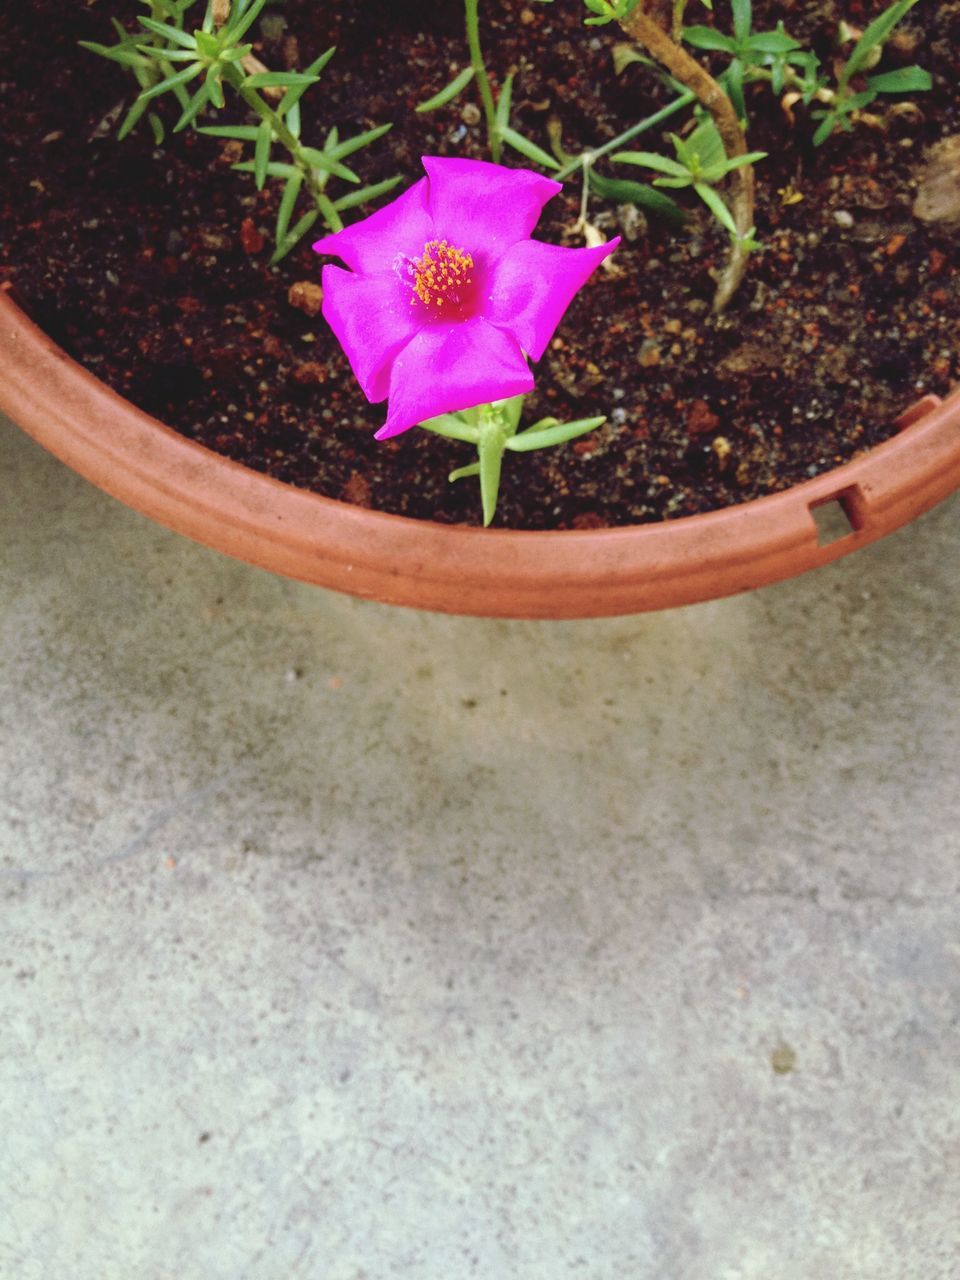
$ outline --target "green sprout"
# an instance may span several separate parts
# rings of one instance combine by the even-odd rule
[[[269,0],[233,0],[229,5],[208,0],[202,24],[192,31],[185,30],[184,17],[196,0],[147,0],[151,16],[138,16],[141,32],[129,33],[116,23],[120,40],[114,47],[83,41],[83,47],[131,69],[142,89],[121,125],[117,136],[125,138],[152,102],[167,92],[175,96],[181,108],[173,133],[192,125],[198,132],[253,144],[253,160],[236,163],[234,169],[252,173],[258,190],[262,190],[269,176],[284,182],[276,220],[274,264],[288,254],[320,217],[333,232],[344,228],[340,213],[385,194],[401,181],[400,175],[331,200],[326,188],[332,178],[359,185],[359,177],[342,160],[384,135],[392,125],[382,125],[340,142],[336,126],[329,131],[321,149],[301,142],[301,101],[336,51],[330,47],[301,72],[278,72],[248,68],[253,45],[243,40]],[[205,109],[225,107],[224,85],[234,91],[260,120],[257,125],[198,127],[196,121]],[[301,191],[308,195],[313,206],[293,221]],[[150,113],[156,140],[163,139],[162,123]],[[272,151],[278,144],[288,153],[285,161],[274,161]],[[262,91],[280,98],[272,107]],[[199,80],[190,93],[186,87]]]
[[[464,0],[467,40],[470,57],[470,65],[461,70],[447,86],[416,107],[417,112],[424,113],[440,108],[452,101],[476,78],[486,120],[488,142],[492,161],[500,164],[504,143],[526,158],[549,170],[555,170],[560,167],[551,155],[509,125],[514,73],[509,74],[495,99],[481,46],[479,27],[479,0]],[[552,0],[539,0],[540,3],[552,3]]]
[[[820,73],[820,59],[787,34],[781,20],[773,32],[753,33],[751,0],[732,0],[734,28],[732,37],[707,26],[684,27],[683,39],[697,50],[726,53],[732,59],[718,79],[728,93],[741,119],[746,119],[744,86],[763,79],[777,95],[786,90],[796,91],[807,105],[815,100],[823,105],[812,111],[813,118],[822,120],[812,140],[818,147],[839,129],[849,131],[852,127],[852,116],[870,104],[881,93],[908,93],[930,90],[933,82],[928,72],[916,65],[866,77],[866,88],[855,91],[851,81],[873,69],[880,60],[882,49],[897,25],[918,0],[896,0],[864,31],[839,74],[835,90]]]
[[[637,7],[639,0],[584,0],[585,6],[596,16],[585,19],[585,24],[593,26],[605,25],[613,21],[619,21],[629,16],[632,11]]]
[[[756,33],[752,31],[752,0],[732,0],[733,32],[731,37],[708,26],[692,26],[683,29],[682,34],[686,42],[699,50],[724,52],[730,54],[731,62],[717,80],[723,85],[741,120],[747,116],[743,90],[746,83],[761,78],[770,78],[776,92],[778,83],[782,84],[788,66],[794,64],[803,67],[816,66],[815,55],[803,52],[801,44],[786,33],[781,22],[774,31]]]
[[[148,30],[145,37],[143,31],[128,32],[115,17],[110,20],[119,38],[117,44],[110,46],[90,41],[79,41],[81,46],[129,69],[144,92],[174,76],[174,66],[163,53],[170,41]],[[148,110],[150,99],[141,96],[132,104],[118,128],[117,139],[124,140],[146,112],[157,145],[161,144],[165,135],[163,122],[155,112]],[[159,22],[164,20],[179,31],[183,30],[183,15],[195,0],[145,0],[149,7],[151,20]],[[183,108],[190,98],[178,83],[173,90]]]
[[[866,76],[866,89],[854,91],[850,83],[856,76],[867,72],[879,63],[883,47],[897,25],[918,0],[897,0],[872,22],[863,33],[840,72],[834,98],[827,110],[815,110],[812,114],[821,121],[812,141],[819,146],[838,129],[849,131],[852,127],[850,118],[853,113],[864,109],[882,93],[906,93],[928,91],[932,86],[932,78],[926,70],[916,65]]]
[[[562,444],[597,428],[607,420],[604,415],[562,424],[552,417],[545,417],[530,426],[517,431],[526,395],[522,394],[457,412],[443,414],[420,423],[422,427],[438,435],[474,445],[478,453],[478,461],[452,471],[448,478],[450,482],[469,477],[479,476],[484,527],[489,526],[495,516],[504,451],[523,452]]]
[[[669,134],[677,155],[675,159],[644,151],[625,151],[612,154],[613,161],[646,167],[664,175],[653,180],[655,186],[675,188],[691,187],[734,240],[748,248],[754,248],[753,227],[744,237],[738,233],[733,214],[715,187],[733,170],[745,164],[751,164],[766,157],[767,152],[752,152],[731,158],[727,156],[718,130],[712,119],[704,118],[685,141],[676,134]]]

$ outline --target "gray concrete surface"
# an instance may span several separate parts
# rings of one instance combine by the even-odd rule
[[[485,622],[392,610],[273,578],[174,536],[99,494],[10,427],[0,423],[0,1268],[4,1280],[937,1280],[960,1276],[960,785],[960,500],[841,564],[759,593],[660,615],[570,624]]]

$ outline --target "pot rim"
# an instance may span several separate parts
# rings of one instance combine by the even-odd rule
[[[860,457],[787,490],[718,510],[659,523],[593,530],[526,531],[443,524],[364,509],[306,491],[257,472],[189,440],[131,404],[68,356],[0,289],[0,407],[35,440],[105,492],[176,531],[236,558],[291,578],[386,603],[459,614],[521,618],[577,618],[630,614],[695,603],[767,585],[832,561],[904,525],[960,488],[960,386],[942,400],[926,395],[898,418],[899,433]],[[851,529],[825,546],[819,540],[813,510],[831,501],[839,504]]]

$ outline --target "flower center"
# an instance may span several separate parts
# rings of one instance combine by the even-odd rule
[[[468,252],[451,245],[445,240],[436,240],[425,243],[421,257],[411,263],[413,296],[435,313],[440,314],[445,311],[458,310],[467,302],[473,282],[474,260]]]

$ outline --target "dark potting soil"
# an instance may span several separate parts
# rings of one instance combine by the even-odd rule
[[[791,129],[776,99],[762,85],[750,90],[751,146],[771,153],[758,168],[757,251],[735,304],[719,319],[710,312],[715,272],[725,258],[725,234],[691,203],[691,222],[680,232],[592,196],[588,216],[607,236],[625,236],[611,271],[599,271],[577,297],[542,361],[524,419],[609,415],[603,428],[560,449],[506,456],[497,523],[522,528],[594,527],[653,521],[719,508],[790,486],[849,459],[892,434],[894,416],[928,391],[944,395],[960,375],[960,236],[918,222],[910,212],[926,148],[960,129],[960,4],[920,2],[885,57],[885,68],[918,62],[934,74],[934,92],[914,95],[912,107],[877,104],[878,118],[813,150],[812,126],[801,105]],[[120,106],[134,96],[127,72],[77,47],[80,38],[112,43],[111,16],[133,25],[134,0],[33,0],[0,9],[0,130],[4,159],[0,220],[0,283],[68,352],[129,399],[207,447],[290,483],[364,506],[447,522],[480,522],[477,482],[447,483],[447,472],[472,460],[470,448],[414,430],[384,445],[372,439],[385,407],[368,405],[322,317],[308,312],[322,264],[306,243],[275,268],[268,266],[277,184],[257,195],[250,176],[230,170],[242,147],[187,131],[156,147],[145,123],[122,144],[113,135]],[[304,139],[319,146],[334,123],[343,137],[391,120],[393,131],[351,160],[367,184],[399,173],[415,181],[422,153],[489,158],[473,89],[433,115],[411,111],[467,62],[460,0],[367,0],[363,6],[288,0],[255,29],[257,54],[275,70],[304,65],[333,43],[339,51],[304,102]],[[544,148],[554,119],[569,153],[601,144],[668,101],[657,74],[638,64],[615,76],[610,51],[623,37],[619,27],[585,28],[581,1],[488,0],[481,6],[487,62],[499,79],[516,69],[512,124]],[[862,26],[886,6],[879,0],[804,3],[755,3],[755,30],[771,29],[778,19],[828,61],[839,19]],[[579,183],[572,180],[547,208],[535,235],[557,244],[578,245]],[[650,175],[607,162],[597,172],[636,180]],[[662,132],[630,144],[672,153]],[[159,110],[172,125],[177,104],[163,100]],[[234,103],[217,122],[245,120]]]

